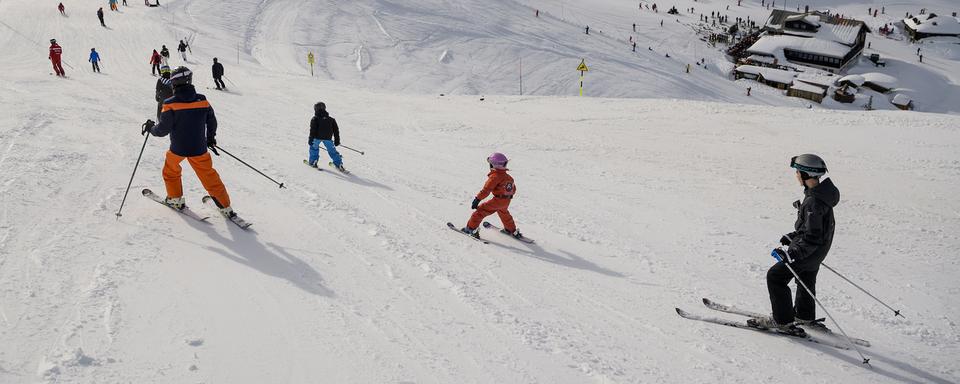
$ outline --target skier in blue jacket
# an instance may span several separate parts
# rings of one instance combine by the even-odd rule
[[[98,73],[101,72],[100,69],[99,65],[100,57],[98,53],[95,49],[96,48],[91,48],[91,50],[88,61],[92,63],[93,71]]]

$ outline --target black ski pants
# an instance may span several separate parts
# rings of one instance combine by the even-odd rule
[[[218,77],[215,77],[214,80],[217,89],[221,89],[226,88],[222,78]]]
[[[796,279],[784,263],[778,262],[769,269],[766,276],[768,290],[772,307],[773,319],[780,324],[785,324],[791,322],[796,318],[807,320],[812,320],[816,318],[816,304],[814,299],[798,282],[795,301],[791,300],[791,290],[788,285],[790,281]],[[812,293],[816,295],[816,279],[820,266],[826,255],[822,257],[810,257],[804,260],[796,261],[790,265],[800,278],[805,283]]]
[[[92,67],[94,72],[100,72],[100,70],[99,65],[97,61],[94,61],[90,63],[92,63]]]

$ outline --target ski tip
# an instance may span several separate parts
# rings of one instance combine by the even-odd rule
[[[683,316],[684,316],[688,313],[687,312],[677,307],[675,307],[675,309],[678,315]]]
[[[702,298],[703,305],[704,304],[709,306],[712,302],[712,301],[706,298]]]
[[[144,195],[152,194],[152,191],[150,189],[146,188],[145,188],[140,192]]]

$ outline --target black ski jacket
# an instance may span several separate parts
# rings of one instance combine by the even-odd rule
[[[181,42],[178,46],[178,51],[181,52],[186,52],[187,50],[187,46],[185,43]]]
[[[840,201],[840,193],[830,179],[825,179],[818,186],[805,190],[805,196],[798,208],[798,215],[795,225],[795,231],[786,235],[791,241],[788,251],[789,255],[796,260],[803,260],[809,258],[814,258],[822,261],[830,250],[834,236],[835,224],[833,209]]]
[[[217,62],[219,63],[214,63],[212,66],[212,74],[214,78],[218,78],[222,77],[224,73],[224,69],[221,63]]]
[[[335,145],[339,145],[340,139],[339,129],[336,120],[325,111],[322,111],[314,115],[310,123],[310,134],[309,138],[311,142],[315,139],[325,140],[329,140],[333,139]]]

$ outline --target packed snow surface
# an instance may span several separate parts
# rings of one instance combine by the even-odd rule
[[[960,231],[960,117],[948,114],[812,110],[743,81],[732,82],[708,69],[689,77],[660,51],[636,59],[650,63],[644,72],[610,51],[613,39],[589,41],[576,26],[587,20],[599,31],[626,18],[613,0],[558,9],[503,1],[165,1],[158,9],[132,4],[108,15],[101,29],[90,4],[66,3],[68,18],[57,14],[54,1],[28,2],[0,0],[0,179],[0,383],[708,383],[723,382],[952,383],[960,381],[957,235]],[[871,340],[869,368],[851,351],[678,318],[673,307],[734,319],[702,307],[702,296],[760,312],[769,311],[764,276],[772,261],[768,253],[796,219],[791,203],[803,195],[788,164],[790,156],[806,152],[822,154],[841,193],[834,246],[827,263],[905,314],[900,318],[827,270],[819,273],[819,297],[850,335]],[[239,214],[255,224],[245,232],[215,216],[202,224],[138,196],[143,187],[164,193],[160,171],[168,139],[140,136],[140,124],[155,115],[154,84],[147,62],[151,50],[189,36],[194,43],[189,58],[198,90],[207,95],[219,118],[218,145],[287,186],[284,190],[227,155],[213,158]],[[518,187],[511,208],[521,230],[537,242],[528,246],[490,230],[480,232],[491,244],[483,245],[445,228],[447,220],[463,226],[488,169],[484,158],[495,150],[507,154]],[[366,154],[340,147],[352,176],[303,166],[313,102],[323,100],[340,124],[343,144]],[[531,96],[508,96],[507,81],[489,78],[494,69],[508,71],[512,53],[530,52]],[[578,49],[597,57],[587,77],[604,96],[643,96],[649,99],[555,96],[571,94]],[[51,77],[45,44],[56,37],[64,48],[67,79]],[[187,166],[183,176],[188,206],[214,216],[201,202],[202,187]],[[952,84],[942,68],[931,68],[921,79],[938,79],[942,111],[951,112]],[[209,64],[215,55],[225,64],[228,92],[210,90]],[[143,143],[146,147],[121,217],[115,216]],[[84,59],[92,46],[103,56],[103,74],[91,74]],[[310,78],[305,62],[308,45],[318,57],[320,75]],[[899,81],[913,81],[906,63],[890,62]],[[659,17],[643,15],[644,28],[659,28]],[[533,8],[540,9],[546,25],[532,26]]]

